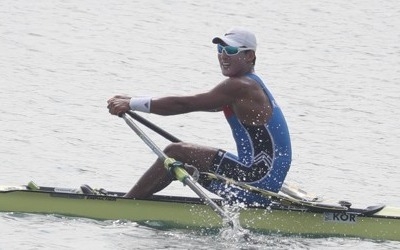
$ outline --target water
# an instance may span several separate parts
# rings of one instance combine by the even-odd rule
[[[255,1],[186,1],[52,1],[2,0],[0,4],[0,125],[1,185],[27,183],[32,179],[40,185],[76,187],[84,183],[112,190],[128,190],[156,157],[133,133],[122,120],[107,113],[106,100],[114,94],[151,95],[179,95],[207,90],[223,79],[218,68],[215,46],[209,41],[235,24],[252,27],[259,40],[256,71],[264,76],[286,115],[291,130],[294,153],[293,164],[287,180],[326,198],[351,200],[357,207],[378,204],[400,205],[399,184],[400,108],[400,31],[396,26],[400,20],[400,4],[396,0],[338,1]],[[399,242],[378,242],[369,240],[336,238],[318,239],[253,234],[250,242],[234,235],[227,238],[222,234],[206,235],[196,232],[155,230],[131,222],[99,221],[51,216],[2,214],[0,218],[0,249],[131,249],[138,248],[215,249],[395,249],[400,247]],[[173,117],[144,116],[183,140],[234,150],[233,141],[221,114],[194,113]],[[168,194],[193,195],[190,190],[177,183],[163,192]],[[168,142],[149,131],[149,136],[162,147]]]

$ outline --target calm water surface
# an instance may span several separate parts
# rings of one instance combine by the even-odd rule
[[[207,90],[223,79],[219,70],[215,47],[209,41],[235,24],[251,27],[257,35],[259,42],[256,71],[264,77],[286,115],[291,130],[294,154],[293,163],[287,181],[332,200],[350,200],[357,206],[380,204],[400,205],[400,152],[400,44],[400,4],[397,0],[282,1],[210,1],[98,1],[2,0],[0,4],[0,156],[2,160],[0,185],[26,184],[32,179],[40,185],[76,187],[84,183],[112,190],[128,190],[155,158],[154,154],[137,138],[121,119],[108,114],[105,101],[114,94],[148,95],[157,96],[173,94],[178,95]],[[0,249],[164,249],[168,248],[185,249],[399,249],[400,243],[341,238],[313,239],[253,234],[251,241],[245,241],[234,232],[205,235],[196,232],[155,230],[129,222],[111,221],[102,222],[84,219],[75,219],[52,216],[0,214]],[[221,114],[192,113],[176,117],[159,117],[152,115],[145,116],[183,140],[234,150],[234,144]],[[193,195],[189,189],[177,183],[165,190],[167,194]],[[149,131],[148,135],[163,148],[168,142]]]

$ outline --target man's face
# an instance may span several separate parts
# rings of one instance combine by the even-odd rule
[[[231,77],[240,76],[248,72],[251,66],[253,51],[246,50],[245,48],[240,48],[229,46],[224,45],[226,44],[218,44],[218,58],[220,65],[222,73],[225,76]]]

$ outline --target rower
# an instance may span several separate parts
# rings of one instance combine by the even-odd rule
[[[236,144],[237,152],[229,152],[223,149],[206,146],[185,142],[172,143],[164,149],[165,154],[179,161],[196,167],[201,172],[209,172],[224,176],[239,182],[244,182],[260,188],[276,192],[280,190],[291,164],[291,146],[288,128],[283,114],[275,99],[260,75],[255,73],[255,68],[257,43],[255,35],[248,30],[240,27],[234,27],[221,36],[215,37],[212,41],[217,47],[217,55],[222,75],[227,78],[208,91],[194,95],[157,97],[132,97],[117,95],[108,100],[108,109],[111,114],[120,116],[130,110],[163,115],[175,115],[198,111],[204,111],[223,112],[232,132],[233,138]],[[132,198],[146,198],[168,186],[174,179],[165,168],[163,162],[158,159],[146,172],[125,196]],[[229,203],[236,202],[265,205],[269,203],[268,199],[260,195],[246,191],[234,186],[227,185],[219,180],[200,178],[199,183],[208,190],[226,199]]]

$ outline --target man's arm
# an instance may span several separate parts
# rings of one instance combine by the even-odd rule
[[[173,115],[186,113],[196,111],[207,111],[220,110],[222,106],[233,104],[236,100],[240,100],[242,96],[246,93],[246,84],[239,78],[229,78],[219,84],[214,88],[207,92],[189,96],[173,96],[157,98],[152,98],[150,109],[150,113],[162,115]],[[125,96],[115,96],[108,100],[108,108],[110,113],[116,115],[120,115],[132,108],[129,105],[130,98]]]
[[[240,79],[229,78],[219,84],[214,88],[207,92],[189,96],[174,96],[158,98],[153,98],[151,104],[151,113],[162,115],[173,115],[186,113],[196,111],[212,111],[221,110],[221,107],[232,104],[242,96],[244,87]]]

